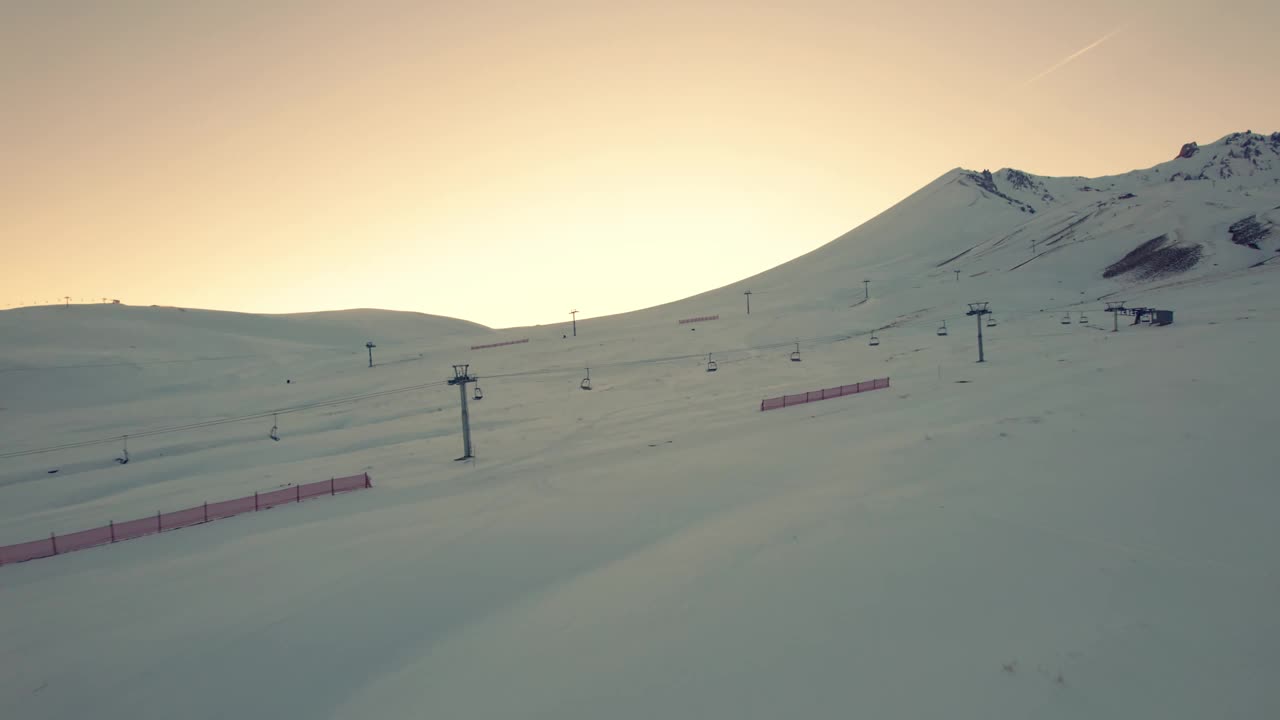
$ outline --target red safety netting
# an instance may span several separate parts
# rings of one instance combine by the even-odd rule
[[[300,499],[303,500],[321,495],[327,495],[331,494],[331,486],[335,481],[327,481],[310,483],[299,486]]]
[[[208,516],[211,521],[228,517],[256,510],[254,495],[240,498],[208,504]]]
[[[371,483],[367,474],[338,478],[334,481],[336,484],[336,492],[344,492],[371,487]]]
[[[687,324],[691,323],[718,320],[720,316],[718,315],[700,316],[678,320],[678,324]]]
[[[473,350],[493,348],[513,345],[526,343],[530,342],[528,338],[522,339],[488,344],[474,345],[469,348]]]
[[[160,530],[158,518],[154,515],[148,517],[114,524],[113,529],[115,542],[121,541],[158,533]]]
[[[206,522],[204,505],[196,507],[162,514],[160,524],[161,530],[170,530]]]
[[[297,501],[298,495],[298,490],[294,487],[288,487],[277,490],[259,493],[258,496],[258,509],[260,510]]]
[[[42,558],[189,526],[323,495],[329,495],[372,487],[368,474],[363,474],[293,486],[226,501],[217,502],[137,519],[27,542],[0,547],[0,565]]]
[[[56,554],[51,538],[44,539],[4,546],[0,546],[0,564],[5,564],[46,557]]]
[[[111,526],[105,526],[61,535],[56,538],[57,548],[58,553],[74,551],[112,542]]]
[[[764,399],[761,403],[760,411],[765,411],[855,394],[872,390],[890,387],[890,379],[886,377],[853,384]]]

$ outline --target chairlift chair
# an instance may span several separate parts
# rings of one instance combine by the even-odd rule
[[[800,362],[801,360],[799,349],[799,345],[798,340],[795,344],[797,349],[790,355],[790,360],[793,362]]]
[[[478,401],[483,400],[484,394],[480,386],[476,384],[473,390],[473,400]]]
[[[1079,324],[1087,324],[1088,320],[1087,321],[1087,316],[1082,312],[1078,321]]]
[[[706,364],[706,372],[716,372],[718,368],[717,363],[711,359],[711,355],[709,352],[708,356],[708,360]]]
[[[874,334],[870,336],[868,345],[874,347],[880,345],[880,339]]]
[[[129,455],[127,447],[127,435],[122,437],[123,445],[122,456],[115,458],[116,462],[122,465],[129,463]]]
[[[589,373],[589,366],[586,370],[586,377],[581,381],[580,386],[581,390],[591,390],[592,386]]]
[[[939,336],[948,336],[948,331],[946,326],[946,322],[944,319],[941,324],[936,333]]]
[[[269,432],[269,437],[274,441],[279,441],[280,439],[278,432],[278,413],[273,414],[273,425]]]
[[[1062,317],[1061,324],[1066,325],[1072,324],[1070,317],[1069,312]]]
[[[993,315],[988,315],[987,327],[996,327],[997,323]]]

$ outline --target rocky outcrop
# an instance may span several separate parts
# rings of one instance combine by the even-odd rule
[[[1020,190],[1028,190],[1033,188],[1036,184],[1029,175],[1021,171],[1013,169],[1007,169],[1004,174],[1006,181],[1014,188]]]
[[[1112,278],[1131,273],[1136,279],[1145,280],[1158,276],[1184,272],[1194,267],[1201,260],[1202,250],[1201,245],[1183,246],[1170,243],[1167,234],[1163,234],[1141,244],[1118,261],[1109,266],[1103,273],[1103,278]]]
[[[1014,169],[1006,169],[1003,174],[1005,181],[1013,188],[1020,191],[1037,193],[1042,201],[1050,204],[1056,200],[1043,184],[1027,173]]]
[[[988,194],[1002,199],[1022,211],[1034,214],[1037,209],[1027,203],[1012,197],[998,189],[993,174],[985,168],[981,173],[967,172],[961,182],[967,179],[972,182],[980,189]],[[1025,178],[1025,174],[1019,173]]]
[[[1261,249],[1259,242],[1272,234],[1272,224],[1259,222],[1254,214],[1245,218],[1230,225],[1228,229],[1233,243],[1255,249]]]
[[[1275,173],[1280,169],[1280,132],[1267,136],[1247,131],[1228,135],[1221,142],[1211,146],[1216,153],[1197,168],[1194,163],[1180,163],[1178,170],[1170,175],[1169,182],[1229,179],[1233,177]],[[1194,142],[1184,145],[1178,159],[1186,159],[1196,155],[1200,149]]]

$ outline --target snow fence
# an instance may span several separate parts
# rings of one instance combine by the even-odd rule
[[[0,565],[38,559],[204,523],[325,495],[334,495],[371,487],[371,481],[367,473],[363,474],[291,486],[230,500],[216,502],[133,520],[60,535],[51,534],[48,538],[0,547]]]
[[[717,314],[715,315],[701,316],[683,319],[678,320],[678,324],[686,324],[718,320],[721,317]]]
[[[528,337],[523,339],[486,344],[476,345],[470,346],[470,350],[474,350],[485,349],[508,346],[520,344],[524,344],[529,342]]]
[[[760,411],[776,409],[855,394],[890,387],[890,378],[885,377],[852,384],[765,399],[761,401]]]

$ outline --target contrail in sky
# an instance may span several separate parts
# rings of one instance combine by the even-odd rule
[[[1105,42],[1123,30],[1126,25],[1121,25],[1095,41],[1071,54],[1036,75],[1025,82],[1022,87],[1024,87],[1044,77],[1066,65],[1074,60]]]

